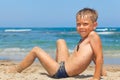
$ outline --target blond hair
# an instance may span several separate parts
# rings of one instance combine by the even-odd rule
[[[89,8],[83,8],[82,10],[78,11],[78,13],[76,15],[76,20],[78,17],[83,18],[86,16],[91,19],[92,22],[96,22],[98,18],[98,12],[97,14],[96,10]]]

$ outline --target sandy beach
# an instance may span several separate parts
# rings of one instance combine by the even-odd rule
[[[5,73],[5,71],[8,67],[13,66],[18,64],[20,62],[15,62],[11,61],[1,60],[0,63],[0,80],[57,80],[55,79],[54,79],[48,76],[47,72],[45,70],[41,65],[39,62],[37,62],[32,65],[26,69],[21,73]],[[106,67],[107,72],[107,76],[103,76],[102,75],[101,80],[120,80],[120,65],[104,65],[105,69]],[[81,74],[77,76],[73,77],[58,79],[61,80],[89,80],[93,75],[94,71],[94,67],[95,66],[91,65],[85,70],[87,71],[85,71]]]

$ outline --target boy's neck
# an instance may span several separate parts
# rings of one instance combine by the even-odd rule
[[[84,41],[88,36],[89,35],[86,36],[81,38],[81,41]]]

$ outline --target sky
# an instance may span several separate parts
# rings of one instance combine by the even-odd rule
[[[120,25],[120,11],[119,7],[120,3],[120,0],[0,0],[0,27],[75,27],[76,25],[76,21],[75,17],[77,12],[81,9],[85,8],[86,7],[91,8],[96,9],[99,15],[98,22],[98,27],[119,27]]]

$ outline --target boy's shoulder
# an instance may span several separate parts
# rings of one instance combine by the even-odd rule
[[[91,41],[92,39],[96,40],[100,39],[99,34],[98,36],[97,32],[93,31],[91,31],[88,36],[88,37]]]
[[[98,34],[94,31],[91,31],[89,34],[89,36],[97,35]]]

